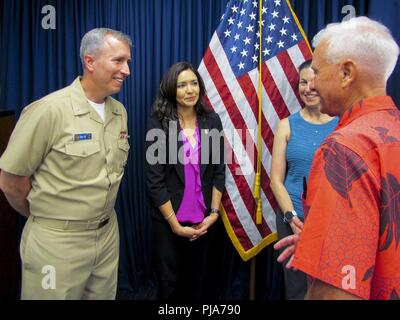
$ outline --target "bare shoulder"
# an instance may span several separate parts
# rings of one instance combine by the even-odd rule
[[[290,137],[290,128],[289,119],[287,118],[283,118],[279,123],[277,128],[276,135],[278,135],[286,137],[287,141]]]

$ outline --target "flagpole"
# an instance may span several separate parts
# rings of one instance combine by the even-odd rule
[[[258,225],[262,224],[262,214],[261,191],[261,172],[262,138],[262,85],[263,87],[262,78],[262,33],[263,29],[262,22],[262,0],[259,0],[259,31],[260,35],[259,46],[259,70],[258,93],[258,126],[257,149],[257,171],[255,179],[254,197],[257,201],[256,220],[256,224]]]
[[[262,213],[261,190],[261,170],[262,140],[262,74],[262,30],[262,0],[259,0],[259,32],[260,36],[259,41],[259,70],[258,93],[258,100],[259,104],[258,109],[258,131],[257,150],[258,148],[257,157],[257,171],[255,179],[254,197],[257,201],[256,216],[256,224],[258,225],[262,224]],[[249,300],[255,300],[255,289],[256,267],[256,255],[251,259],[250,274],[250,285]]]

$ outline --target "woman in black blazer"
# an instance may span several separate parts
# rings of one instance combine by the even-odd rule
[[[204,104],[205,86],[199,73],[188,62],[180,62],[173,65],[163,77],[158,97],[153,106],[153,113],[149,121],[146,139],[147,181],[148,193],[152,209],[154,261],[158,280],[158,298],[172,300],[182,299],[189,300],[199,300],[203,298],[203,285],[207,262],[207,251],[212,238],[212,226],[219,217],[219,209],[225,182],[224,143],[221,120],[217,114],[208,110]]]

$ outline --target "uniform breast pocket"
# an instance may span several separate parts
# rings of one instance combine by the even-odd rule
[[[99,141],[80,141],[78,142],[67,143],[64,150],[59,150],[64,153],[63,162],[63,166],[65,173],[75,180],[83,180],[91,178],[97,177],[101,169],[104,164],[104,159],[102,160],[100,156],[100,152],[101,150],[100,146]]]
[[[68,144],[66,144],[65,149],[65,153],[69,155],[84,158],[86,158],[100,151],[100,146],[98,141],[90,141],[86,142],[75,142]]]

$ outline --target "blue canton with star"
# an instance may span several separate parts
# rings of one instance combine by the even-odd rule
[[[232,0],[228,3],[226,12],[221,18],[221,22],[216,31],[236,77],[238,77],[258,67],[259,63],[260,32],[259,29],[259,0]],[[299,43],[303,38],[297,25],[285,0],[264,0],[262,10],[262,63],[269,59]]]

